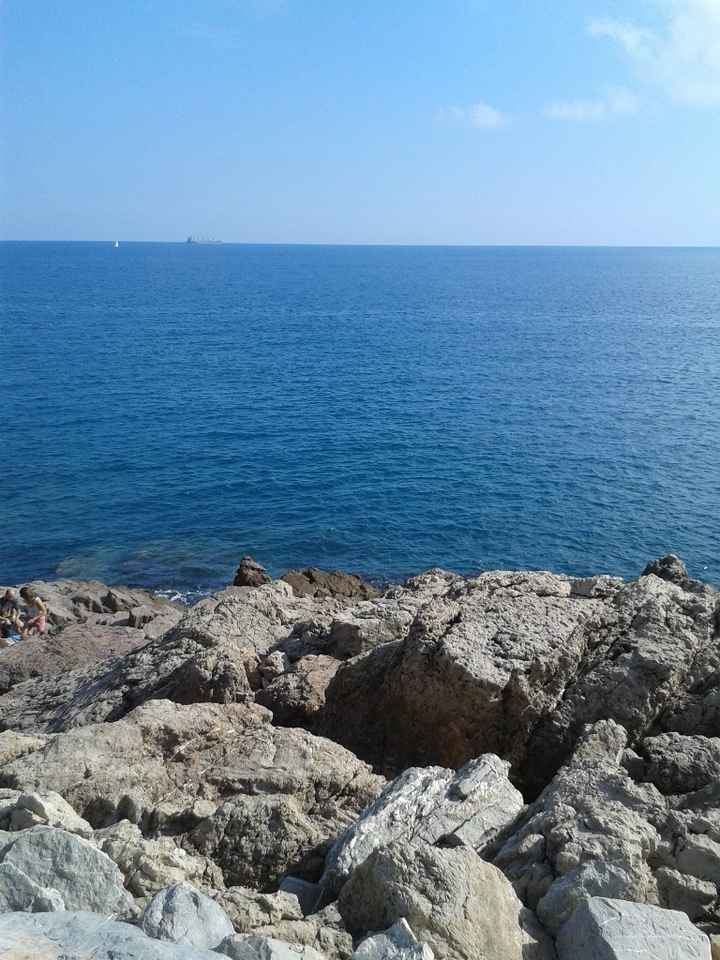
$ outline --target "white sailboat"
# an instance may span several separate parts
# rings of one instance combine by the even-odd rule
[[[119,241],[116,240],[114,243],[114,248],[118,248],[119,246]]]

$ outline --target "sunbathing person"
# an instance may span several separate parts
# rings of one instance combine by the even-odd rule
[[[20,615],[20,605],[13,591],[8,588],[0,601],[0,636],[1,646],[4,647],[11,645],[19,640],[21,636],[22,623]]]
[[[40,597],[29,587],[23,587],[20,591],[20,595],[27,605],[24,622],[20,633],[22,640],[26,639],[31,633],[35,631],[39,634],[44,634],[47,624],[47,607]]]

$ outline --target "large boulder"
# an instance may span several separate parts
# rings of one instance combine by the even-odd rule
[[[442,768],[410,768],[386,787],[374,803],[365,810],[359,819],[338,838],[327,858],[322,883],[326,894],[336,894],[353,872],[374,850],[398,840],[420,840],[430,844],[465,845],[482,854],[515,819],[523,808],[523,798],[508,780],[509,764],[489,754],[466,764],[458,773]]]
[[[557,944],[559,960],[635,960],[646,957],[653,960],[711,960],[710,942],[705,934],[694,928],[684,914],[651,906],[598,897],[594,897],[581,903],[559,933]]]
[[[528,935],[523,928],[523,909],[512,888],[501,872],[468,848],[443,849],[420,842],[397,842],[373,852],[354,872],[343,888],[338,903],[340,911],[350,931],[356,936],[386,929],[402,918],[406,920],[419,939],[430,946],[436,957],[458,960],[520,960],[527,955]]]
[[[234,928],[228,916],[216,902],[197,890],[189,882],[182,882],[160,890],[147,905],[142,916],[141,927],[146,934],[157,939],[186,944],[197,947],[215,949],[221,942],[234,933]]]
[[[455,767],[484,752],[494,752],[513,763],[513,779],[534,797],[568,758],[584,724],[611,717],[622,723],[634,739],[649,734],[682,697],[703,655],[717,657],[713,641],[719,598],[715,591],[688,589],[652,574],[627,584],[600,577],[577,580],[545,573],[490,573],[467,580],[451,580],[418,610],[407,637],[381,645],[342,664],[329,685],[316,729],[342,742],[363,758],[386,769],[433,764]]]
[[[319,878],[328,844],[377,796],[385,782],[344,748],[301,730],[272,727],[269,712],[255,705],[195,704],[184,706],[168,701],[150,701],[116,723],[92,725],[32,740],[28,751],[0,767],[0,785],[16,790],[41,792],[51,785],[97,830],[125,819],[137,824],[146,836],[174,836],[179,845],[218,864],[228,883],[272,888],[287,871],[311,880]],[[18,734],[9,734],[16,745]]]
[[[5,960],[218,960],[218,953],[183,945],[177,945],[150,939],[138,928],[109,918],[105,915],[86,912],[22,913],[13,912],[0,914],[0,956]]]
[[[12,840],[3,845],[0,867],[13,867],[39,887],[57,891],[68,910],[87,910],[123,916],[134,916],[136,911],[133,899],[124,887],[122,874],[114,862],[88,841],[62,830],[45,827],[35,827],[12,835]]]

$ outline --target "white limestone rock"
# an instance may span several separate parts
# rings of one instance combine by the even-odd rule
[[[327,894],[336,893],[353,872],[376,849],[398,840],[421,840],[430,844],[440,842],[448,846],[466,845],[481,854],[517,816],[523,808],[523,798],[508,780],[509,764],[491,753],[465,764],[458,772],[439,767],[410,768],[386,787],[375,802],[364,811],[359,820],[348,828],[335,843],[328,856],[321,884]]]
[[[353,954],[353,960],[434,960],[434,953],[428,945],[420,943],[415,936],[406,920],[400,919],[384,932],[372,935],[364,939]]]

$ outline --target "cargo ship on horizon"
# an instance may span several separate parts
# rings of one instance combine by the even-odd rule
[[[204,237],[189,235],[186,241],[187,244],[192,244],[213,245],[222,244],[223,241],[218,239],[208,237]]]

